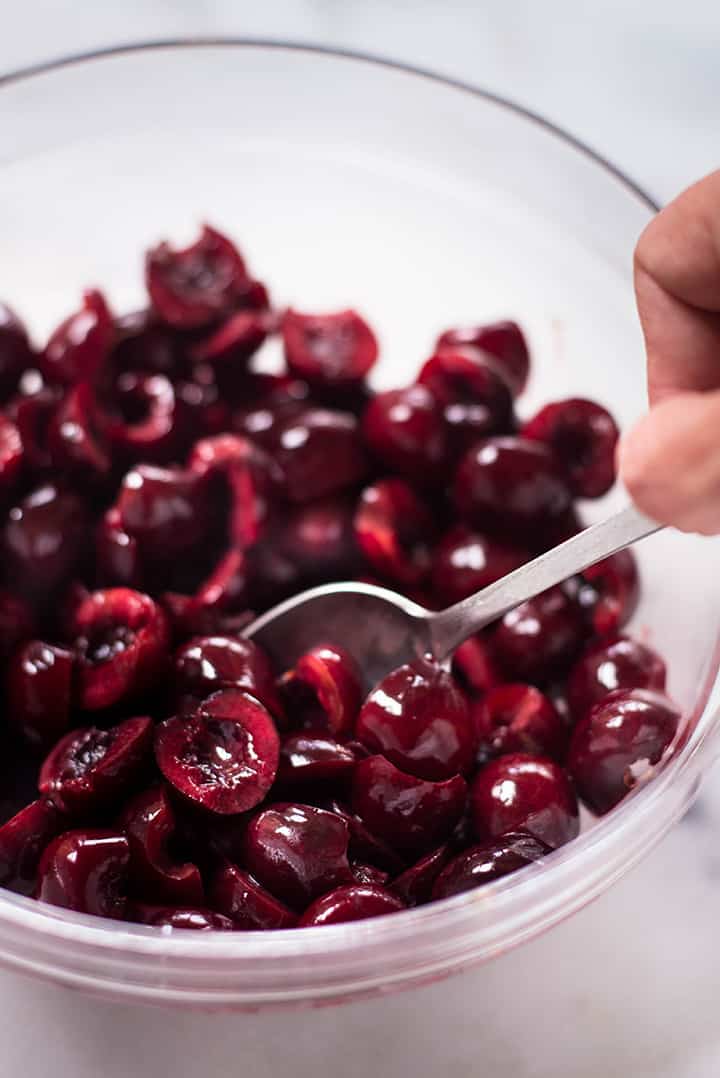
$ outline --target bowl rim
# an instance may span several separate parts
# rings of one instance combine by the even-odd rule
[[[717,721],[707,705],[720,667],[720,634],[718,630],[696,703],[673,753],[659,764],[652,783],[639,785],[614,812],[568,846],[554,852],[540,863],[483,888],[394,916],[377,918],[367,922],[294,931],[198,934],[102,920],[52,907],[8,892],[0,892],[0,963],[114,997],[139,997],[160,1002],[218,1003],[231,1006],[349,998],[430,979],[504,951],[564,918],[595,897],[643,856],[687,806],[697,785],[701,762],[717,747]],[[645,190],[584,141],[530,109],[493,92],[427,68],[363,51],[298,41],[260,37],[194,36],[185,38],[161,38],[73,53],[0,74],[0,89],[70,68],[153,51],[187,51],[218,48],[271,50],[319,56],[393,70],[481,100],[533,124],[601,169],[649,212],[660,208]],[[488,925],[481,913],[490,903],[497,904],[497,925]],[[567,905],[558,910],[557,890],[566,889]],[[610,861],[593,867],[603,847]],[[624,846],[617,836],[624,830],[629,837]],[[667,798],[663,813],[657,810],[663,795]]]

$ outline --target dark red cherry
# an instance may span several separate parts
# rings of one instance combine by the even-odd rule
[[[623,798],[660,760],[675,736],[682,714],[663,693],[637,688],[619,690],[604,697],[576,726],[572,736],[568,757],[568,768],[582,800],[597,814],[604,814],[617,805]]]
[[[491,357],[495,362],[511,386],[516,397],[522,392],[527,382],[530,368],[530,360],[528,348],[523,334],[519,326],[511,321],[502,321],[481,326],[461,327],[446,330],[436,341],[436,351],[441,352],[446,350],[455,351],[460,350]]]
[[[54,417],[62,398],[62,389],[58,386],[52,386],[47,384],[38,370],[30,368],[25,370],[19,379],[17,395],[12,398],[7,407],[8,418],[14,422],[19,432],[23,449],[24,470],[26,474],[32,474],[40,477],[45,475],[52,465],[52,459],[48,442],[48,435]]]
[[[508,383],[493,364],[479,354],[474,355],[443,349],[430,358],[422,368],[418,381],[428,387],[442,406],[451,456],[454,460],[476,442],[490,435],[510,433],[514,427],[513,401]]]
[[[326,734],[309,732],[295,733],[284,738],[280,750],[280,758],[277,779],[282,786],[294,789],[304,787],[311,791],[316,783],[341,782],[350,778],[354,770],[356,758],[352,750]]]
[[[38,864],[43,850],[66,826],[66,819],[58,808],[49,799],[41,798],[27,805],[0,827],[0,886],[28,895],[34,891]]]
[[[588,587],[585,591],[583,597],[594,631],[600,635],[609,635],[625,625],[635,611],[639,598],[639,577],[636,559],[632,552],[626,548],[584,571],[583,577]]]
[[[491,642],[486,634],[480,633],[470,638],[458,647],[453,657],[452,671],[460,684],[472,694],[482,694],[505,681],[505,676],[493,653]]]
[[[405,905],[400,898],[382,887],[369,885],[352,884],[340,887],[322,896],[309,906],[299,921],[299,927],[308,927],[335,924],[365,919],[403,910]]]
[[[432,899],[441,900],[465,892],[514,872],[543,858],[551,850],[546,844],[532,835],[520,832],[511,832],[471,847],[458,855],[449,862],[439,875],[432,890]]]
[[[580,607],[561,587],[555,587],[522,604],[504,616],[492,636],[493,654],[509,678],[544,682],[569,665],[583,646],[585,639],[585,626]]]
[[[432,573],[433,593],[443,605],[450,605],[480,590],[524,564],[530,557],[528,552],[457,524],[445,535],[436,548],[433,558]]]
[[[471,448],[460,461],[455,477],[454,496],[457,510],[462,519],[481,530],[488,529],[506,536],[516,543],[529,547],[538,543],[538,534],[563,516],[570,506],[570,493],[550,449],[540,443],[520,438],[505,437],[484,440]]]
[[[567,731],[566,726],[550,699],[533,686],[521,683],[499,685],[487,693],[472,709],[479,743],[479,758],[486,758],[521,752],[562,760],[567,745]]]
[[[242,310],[232,314],[216,329],[208,336],[192,346],[190,350],[193,359],[211,364],[224,385],[230,387],[229,383],[238,379],[238,363],[244,367],[247,360],[259,349],[275,326],[275,316],[266,310]]]
[[[251,288],[253,283],[248,276],[243,258],[230,240],[212,228],[205,226],[196,242],[185,249],[175,250],[165,242],[147,253],[145,267],[146,284],[155,312],[163,322],[180,329],[191,329],[206,326],[228,314],[234,309],[246,306],[267,306],[266,301],[258,303]]]
[[[3,531],[6,578],[13,581],[13,586],[25,593],[44,598],[57,587],[66,582],[83,559],[88,536],[89,522],[86,509],[80,499],[51,485],[47,485],[34,490],[10,510]]]
[[[445,844],[426,854],[418,861],[392,881],[390,888],[392,892],[398,894],[407,906],[415,906],[426,903],[430,898],[434,883],[447,860],[449,850]]]
[[[153,685],[165,667],[168,659],[168,628],[165,613],[149,596],[126,588],[112,588],[91,593],[79,603],[73,618],[73,632],[78,663],[78,689],[81,707],[88,710],[98,710],[132,698]]]
[[[51,904],[84,913],[123,920],[126,910],[129,855],[128,841],[124,833],[110,830],[93,829],[68,831],[53,840],[46,848],[40,861],[35,897]]]
[[[147,768],[152,752],[153,725],[150,718],[140,717],[126,720],[107,730],[90,727],[72,731],[61,739],[46,758],[40,770],[38,785],[41,793],[51,798],[68,812],[81,814],[114,801],[122,797]]]
[[[6,685],[9,721],[28,743],[37,747],[48,747],[67,730],[74,696],[74,680],[75,658],[71,651],[39,640],[27,642],[13,657],[8,667]]]
[[[139,371],[154,374],[162,374],[172,380],[185,365],[184,344],[182,337],[160,322],[151,309],[141,309],[115,318],[114,337],[108,366],[115,373]]]
[[[344,495],[334,495],[302,505],[290,507],[284,510],[271,535],[263,537],[263,544],[270,543],[278,555],[291,561],[303,578],[310,583],[353,578],[360,564],[360,557],[355,541],[354,527],[355,499]]]
[[[139,923],[156,927],[168,927],[174,929],[205,931],[232,931],[235,927],[232,921],[228,918],[211,910],[198,907],[153,906],[145,904],[134,904],[130,910],[130,919]]]
[[[187,695],[203,699],[222,689],[239,689],[253,696],[278,718],[283,714],[269,660],[257,645],[242,636],[217,636],[193,637],[180,647],[175,655],[174,665],[176,690],[179,697]]]
[[[282,488],[286,497],[293,502],[306,502],[338,492],[361,483],[368,473],[368,464],[360,436],[357,419],[350,413],[317,408],[309,408],[280,423],[272,453],[282,475]]]
[[[141,585],[142,570],[137,540],[126,531],[123,525],[119,509],[114,505],[105,513],[97,527],[95,542],[95,551],[97,582],[102,586],[119,585],[136,589]]]
[[[291,724],[298,725],[303,722],[319,728],[326,728],[335,736],[352,732],[362,699],[361,675],[352,656],[339,647],[321,644],[300,656],[294,667],[283,675],[279,683],[285,702],[285,709]]]
[[[166,779],[180,794],[210,811],[223,815],[244,812],[261,802],[275,779],[279,756],[279,738],[270,713],[254,697],[237,690],[224,690],[209,696],[190,717],[177,716],[166,721],[157,728],[155,748],[157,762]]]
[[[411,774],[431,780],[442,780],[470,769],[474,760],[475,736],[465,697],[452,678],[440,665],[427,658],[401,667],[387,675],[369,695],[360,712],[356,726],[356,737],[373,752],[382,753],[398,767]]]
[[[0,415],[0,496],[4,497],[8,495],[16,485],[22,467],[23,457],[23,447],[19,432],[15,424],[8,418]]]
[[[573,494],[578,497],[597,498],[608,492],[615,479],[615,451],[619,436],[617,425],[608,411],[594,402],[579,398],[571,398],[546,405],[522,427],[522,437],[543,442],[554,451]]]
[[[240,632],[253,618],[248,612],[249,592],[248,553],[238,548],[232,547],[221,555],[209,574],[190,595],[176,592],[165,592],[162,596],[162,603],[168,613],[176,637],[219,634],[230,632]]]
[[[162,374],[151,374],[140,371],[125,371],[118,376],[113,388],[112,398],[104,410],[98,414],[98,425],[116,457],[126,465],[142,461],[146,463],[160,463],[176,458],[181,441],[181,415],[175,389],[169,378]]]
[[[354,521],[355,534],[358,546],[371,570],[383,578],[395,583],[414,586],[421,583],[427,575],[431,560],[430,546],[435,528],[430,510],[406,482],[391,478],[379,481],[365,488],[359,500]]]
[[[97,484],[107,479],[111,469],[111,460],[102,439],[98,436],[94,419],[95,403],[93,391],[88,381],[78,383],[67,392],[51,421],[47,437],[47,442],[55,468],[65,476],[73,479],[79,488],[88,483]]]
[[[246,930],[275,930],[296,927],[297,915],[276,898],[251,876],[234,865],[228,863],[216,872],[209,886],[209,901],[211,906],[230,919],[235,929]]]
[[[49,382],[70,385],[82,380],[94,379],[107,357],[113,333],[113,319],[102,293],[96,290],[84,292],[82,308],[62,322],[50,337],[40,361],[42,373]]]
[[[349,835],[347,821],[332,812],[297,803],[277,803],[259,813],[249,824],[246,835],[245,863],[250,872],[273,894],[294,909],[302,910],[313,900],[333,888],[352,881],[347,855]]]
[[[195,864],[181,860],[172,853],[172,844],[176,836],[176,817],[167,793],[163,787],[153,787],[135,796],[124,809],[120,821],[129,843],[130,859],[129,871],[132,888],[135,893],[162,903],[171,903],[181,905],[202,905],[204,901],[204,888],[199,870]]]
[[[389,881],[389,873],[372,865],[357,863],[351,863],[350,869],[355,882],[359,884],[384,887]]]
[[[341,817],[347,824],[349,831],[349,854],[353,863],[359,861],[378,867],[390,875],[398,875],[406,866],[405,860],[395,850],[379,837],[371,832],[357,814],[353,813],[351,809],[336,799],[332,799],[323,806]]]
[[[24,600],[8,591],[0,591],[0,660],[4,660],[10,657],[20,645],[28,641],[34,635],[34,621],[33,612],[29,604]]]
[[[191,473],[205,479],[212,478],[220,479],[225,484],[229,498],[229,536],[232,543],[244,549],[259,539],[267,515],[269,504],[278,493],[282,480],[279,470],[264,451],[247,439],[231,434],[224,434],[196,442],[187,464]]]
[[[446,449],[446,431],[441,407],[429,389],[420,385],[413,385],[407,388],[387,391],[376,395],[367,406],[363,416],[362,427],[365,440],[372,453],[385,468],[425,485],[440,480]]]
[[[163,468],[151,465],[139,465],[124,477],[117,502],[117,508],[120,527],[137,542],[142,561],[163,562],[193,548],[207,536],[209,509],[206,487],[201,478],[188,471],[177,468]]]
[[[26,328],[13,310],[0,301],[0,398],[4,401],[14,393],[22,373],[34,365],[34,359]]]
[[[372,831],[400,852],[418,853],[429,849],[448,838],[465,808],[467,789],[465,781],[458,775],[440,782],[433,782],[416,777],[400,770],[383,756],[372,756],[357,763],[353,783],[352,805],[354,810]]]
[[[552,848],[560,846],[574,838],[580,832],[577,800],[571,783],[564,770],[557,764],[546,758],[523,753],[517,753],[501,757],[486,764],[477,775],[471,787],[470,804],[476,837],[480,840],[495,838],[512,831],[525,831]]]
[[[378,354],[377,340],[368,324],[352,309],[324,315],[308,315],[289,308],[284,314],[281,326],[286,362],[291,373],[313,385],[344,387],[362,380],[374,365]]]
[[[666,667],[662,658],[648,646],[629,638],[620,637],[608,643],[602,642],[593,644],[574,665],[568,678],[566,690],[567,701],[573,718],[578,722],[601,700],[611,692],[620,689],[638,689],[665,690]]]

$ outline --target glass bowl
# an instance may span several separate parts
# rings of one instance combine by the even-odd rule
[[[383,347],[378,384],[409,382],[440,328],[457,323],[513,316],[528,330],[535,367],[523,409],[558,395],[589,395],[609,404],[624,426],[644,407],[642,348],[631,289],[631,256],[635,239],[656,208],[638,188],[585,147],[523,109],[467,86],[373,58],[302,46],[246,41],[211,41],[122,48],[52,64],[0,79],[0,292],[29,322],[39,339],[76,304],[83,286],[102,284],[117,312],[142,305],[140,252],[160,238],[190,239],[203,219],[236,236],[256,273],[270,282],[276,301],[313,309],[358,306],[378,329]],[[109,997],[226,1008],[344,1000],[427,981],[502,953],[562,920],[606,889],[640,859],[686,809],[719,741],[711,694],[720,658],[720,601],[715,549],[707,540],[663,532],[640,550],[645,594],[634,628],[659,647],[670,663],[670,690],[685,709],[684,729],[650,783],[640,786],[610,817],[588,824],[579,839],[518,875],[434,905],[369,922],[292,932],[205,935],[104,922],[0,893],[0,960],[9,966]],[[617,492],[591,509],[597,518],[622,497]]]

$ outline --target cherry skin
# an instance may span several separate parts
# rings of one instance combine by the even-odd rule
[[[156,729],[155,752],[158,765],[167,780],[182,796],[212,812],[229,815],[247,811],[261,802],[275,779],[279,756],[279,738],[270,713],[253,697],[239,690],[224,690],[214,694],[204,701],[190,717],[178,716],[165,721]]]
[[[578,497],[597,498],[607,493],[615,480],[615,452],[619,436],[617,425],[608,411],[594,402],[579,397],[548,404],[522,427],[522,436],[546,444],[554,451],[574,495]]]
[[[335,924],[365,919],[399,911],[406,907],[399,897],[379,886],[352,884],[338,888],[319,898],[309,906],[299,921],[299,927],[308,927]]]
[[[349,734],[353,729],[360,707],[362,696],[362,686],[360,673],[353,658],[340,648],[327,645],[319,645],[300,656],[293,668],[285,673],[280,680],[280,686],[285,702],[285,708],[291,723],[298,725],[306,713],[310,725],[328,729],[334,735]]]
[[[509,677],[543,683],[569,665],[582,648],[585,641],[585,625],[580,606],[560,587],[555,587],[520,605],[503,617],[492,635],[492,648],[495,659]]]
[[[631,550],[626,548],[584,571],[583,578],[587,586],[582,596],[592,628],[598,635],[609,635],[624,626],[634,613],[639,600],[640,584],[636,559]]]
[[[306,733],[294,733],[284,738],[281,745],[277,781],[282,786],[297,790],[300,786],[311,790],[318,784],[343,782],[352,776],[357,759],[351,748],[322,733],[314,733],[310,731]]]
[[[414,586],[422,583],[430,568],[431,559],[430,546],[434,530],[432,515],[429,509],[408,484],[401,480],[391,478],[376,482],[363,491],[355,513],[354,527],[357,543],[370,569],[393,584]]]
[[[13,655],[7,670],[7,689],[9,720],[29,744],[46,748],[67,730],[74,694],[73,684],[76,659],[71,651],[40,641],[30,641]]]
[[[347,821],[334,813],[310,806],[294,803],[278,803],[263,810],[251,820],[246,833],[245,848],[245,863],[252,875],[277,898],[293,909],[304,910],[311,901],[335,887],[352,882],[347,854],[349,834]]]
[[[392,390],[376,395],[365,410],[362,424],[363,434],[369,448],[381,464],[395,473],[417,481],[422,485],[437,481],[441,476],[446,448],[445,424],[441,409],[435,397],[426,386],[414,385],[404,389]]]
[[[0,496],[6,498],[16,485],[21,472],[23,461],[23,445],[17,426],[8,418],[0,415]]]
[[[153,906],[145,904],[134,904],[131,909],[132,919],[142,924],[158,927],[169,927],[173,929],[204,931],[232,931],[235,927],[231,919],[211,910],[198,907]]]
[[[577,721],[585,717],[598,702],[615,690],[640,688],[661,691],[665,689],[666,667],[661,657],[649,647],[636,640],[620,637],[608,643],[600,642],[591,646],[578,660],[569,674],[566,690],[566,697],[573,718]]]
[[[235,929],[250,930],[267,930],[294,928],[298,920],[296,914],[276,898],[251,876],[234,865],[228,863],[215,874],[209,886],[209,900],[212,907],[230,919]]]
[[[451,459],[455,459],[476,442],[490,435],[511,433],[514,427],[512,395],[508,383],[493,363],[480,356],[442,349],[427,361],[421,370],[418,382],[428,387],[442,407]]]
[[[568,754],[568,769],[583,801],[596,813],[601,815],[614,808],[648,771],[659,762],[675,736],[681,716],[676,706],[660,692],[634,688],[615,691],[604,698],[575,726]]]
[[[465,697],[448,673],[432,660],[424,659],[401,667],[387,675],[371,692],[360,711],[356,726],[356,737],[373,752],[382,753],[395,765],[408,773],[431,780],[443,780],[468,771],[472,765],[475,747],[475,735]]]
[[[196,864],[180,860],[172,854],[171,845],[176,836],[176,817],[167,792],[162,786],[156,786],[137,794],[124,808],[120,818],[121,825],[128,839],[130,856],[129,873],[132,890],[137,894],[157,902],[188,906],[202,905],[204,898],[203,882]]]
[[[290,372],[297,377],[307,380],[310,384],[331,387],[346,387],[362,380],[375,364],[378,353],[378,343],[368,324],[354,310],[345,310],[334,314],[320,315],[307,315],[291,309],[284,314],[281,327],[286,361]]]
[[[507,380],[516,396],[522,392],[527,382],[530,369],[530,358],[527,344],[521,329],[514,321],[501,321],[481,326],[458,327],[447,330],[441,334],[436,343],[436,351],[441,352],[448,350],[454,352],[461,350],[471,355],[478,355],[491,358]]]
[[[450,605],[480,590],[523,565],[531,556],[528,552],[462,526],[454,526],[441,540],[434,552],[432,574],[433,593],[443,605]]]
[[[7,579],[12,579],[14,587],[33,597],[43,597],[67,582],[83,559],[89,525],[88,515],[84,505],[75,495],[63,492],[52,484],[35,489],[10,510],[2,533]]]
[[[316,408],[309,408],[280,423],[271,452],[282,476],[281,489],[290,502],[303,503],[342,491],[363,481],[368,471],[368,463],[355,416],[347,412]]]
[[[482,759],[520,752],[549,757],[562,763],[567,742],[566,726],[550,699],[534,686],[521,683],[499,685],[487,693],[473,708],[473,715],[479,740],[479,754]]]
[[[562,845],[578,835],[579,829],[578,804],[572,785],[564,770],[550,759],[523,753],[516,753],[491,761],[480,770],[471,786],[470,803],[476,837],[480,840],[496,838],[511,831],[524,830],[552,848]]]
[[[448,848],[445,844],[426,854],[410,867],[393,880],[390,888],[395,894],[399,895],[408,906],[417,906],[430,900],[434,883],[447,860],[448,854]]]
[[[532,835],[521,832],[509,832],[501,836],[468,848],[449,862],[439,875],[432,890],[432,898],[438,900],[468,891],[514,872],[541,859],[550,851],[550,847]]]
[[[93,379],[107,355],[112,338],[112,316],[101,293],[95,290],[84,293],[82,308],[63,322],[52,334],[41,358],[41,369],[49,382],[70,385],[80,380]]]
[[[0,301],[0,399],[4,402],[9,399],[16,389],[23,372],[33,367],[33,354],[26,329],[17,314],[6,305]]]
[[[122,832],[99,829],[67,831],[52,841],[46,848],[40,861],[35,896],[40,900],[72,910],[104,917],[123,919],[127,905],[127,877],[129,861],[128,840]]]
[[[155,466],[141,465],[125,474],[116,504],[118,515],[118,526],[136,541],[140,558],[145,564],[162,562],[191,550],[206,537],[209,508],[206,487],[198,476],[178,468],[163,468]]]
[[[41,798],[27,805],[0,827],[0,885],[26,895],[31,894],[35,887],[38,864],[43,850],[67,825],[66,818],[57,806],[47,798]]]
[[[265,654],[252,641],[239,636],[218,635],[192,637],[176,651],[174,659],[175,688],[179,697],[186,695],[202,700],[222,689],[239,689],[253,696],[277,718],[282,715],[282,707],[278,696],[270,663]]]

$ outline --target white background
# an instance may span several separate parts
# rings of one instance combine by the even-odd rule
[[[454,981],[455,1010],[432,1022],[449,988],[443,985],[391,999],[383,1008],[361,1006],[309,1016],[237,1018],[175,1015],[93,1003],[70,993],[4,975],[0,979],[0,1073],[1,1077],[126,1078],[164,1073],[170,1078],[248,1073],[254,1078],[307,1074],[337,1076],[403,1074],[410,1042],[414,1045],[413,1078],[447,1075],[493,1078],[597,1078],[624,1072],[638,1078],[712,1078],[720,1072],[720,952],[718,876],[720,869],[720,782],[716,775],[692,820],[681,824],[632,876],[564,928],[562,952],[548,936],[509,957],[538,988],[520,1001],[503,994],[512,980],[498,963],[483,985],[498,997],[491,1028],[479,1028],[472,980]],[[362,49],[426,66],[477,84],[529,106],[585,140],[662,201],[720,162],[720,6],[717,0],[600,0],[594,3],[529,0],[304,0],[175,0],[123,0],[119,3],[0,0],[0,73],[69,52],[150,38],[221,34],[279,37]]]

